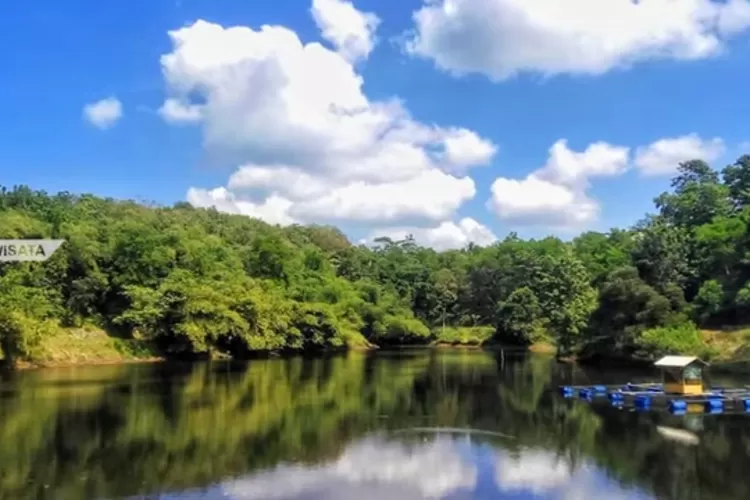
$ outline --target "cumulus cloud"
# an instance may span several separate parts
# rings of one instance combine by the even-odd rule
[[[223,212],[252,217],[261,219],[271,224],[277,224],[285,226],[298,222],[289,215],[291,201],[273,194],[259,203],[238,198],[233,192],[223,187],[212,189],[189,188],[187,195],[187,201],[194,206],[201,207],[212,207]]]
[[[703,139],[696,134],[690,134],[681,137],[660,139],[645,147],[641,147],[636,150],[634,164],[645,176],[670,175],[676,173],[679,163],[695,159],[701,159],[709,163],[719,158],[725,152],[725,145],[723,139],[715,138],[708,140]]]
[[[498,147],[491,142],[480,137],[475,133],[469,130],[463,129],[457,129],[447,133],[444,140],[445,152],[444,156],[448,165],[453,165],[456,169],[460,170],[467,167],[489,164],[497,152]]]
[[[741,32],[747,29],[750,24],[750,3],[746,0],[728,0],[721,10],[719,17],[719,28],[721,32],[729,35]]]
[[[457,74],[480,73],[498,81],[526,72],[548,75],[565,74],[601,74],[614,69],[654,59],[695,60],[713,56],[721,51],[729,38],[747,30],[750,25],[750,3],[746,0],[565,0],[425,0],[424,5],[414,13],[415,30],[406,43],[406,50],[414,55],[432,59],[438,68]]]
[[[410,234],[418,244],[434,248],[438,251],[464,248],[470,243],[482,246],[488,246],[497,241],[496,235],[489,228],[469,217],[461,219],[458,223],[450,221],[445,221],[434,227],[413,227],[391,228],[373,231],[364,243],[371,242],[380,237],[387,237],[393,240],[403,240]]]
[[[354,62],[367,57],[375,46],[375,33],[380,23],[380,19],[374,13],[364,13],[356,9],[351,2],[340,0],[313,0],[311,13],[325,40],[329,41],[346,60]]]
[[[97,128],[104,129],[112,127],[122,117],[123,113],[121,102],[116,97],[109,97],[86,105],[84,106],[83,113],[86,120]]]
[[[592,178],[617,176],[627,170],[629,162],[629,148],[600,142],[589,145],[583,152],[572,151],[565,140],[559,140],[549,149],[549,157],[545,165],[522,179],[496,178],[491,187],[491,197],[487,204],[489,209],[506,222],[530,226],[539,225],[564,229],[580,228],[594,221],[599,213],[599,204],[588,196],[586,192]]]
[[[202,117],[202,113],[201,106],[192,104],[188,104],[172,98],[167,98],[158,111],[161,116],[168,122],[173,123],[195,123],[200,121]]]
[[[295,32],[280,26],[264,26],[257,30],[242,26],[226,27],[200,20],[194,24],[168,33],[174,48],[160,59],[169,91],[161,112],[170,121],[195,123],[202,128],[205,148],[219,150],[241,159],[241,165],[224,187],[192,187],[187,198],[193,204],[251,216],[278,224],[359,222],[374,227],[414,225],[432,227],[452,218],[461,205],[475,196],[476,186],[466,172],[470,167],[488,164],[497,150],[494,144],[467,129],[426,124],[414,120],[399,100],[371,100],[362,92],[363,80],[347,57],[316,42],[303,43]],[[326,14],[330,4],[316,1],[312,9]]]

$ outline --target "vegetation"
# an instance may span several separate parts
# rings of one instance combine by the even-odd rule
[[[655,198],[657,211],[631,228],[603,233],[588,232],[567,243],[555,237],[525,241],[514,234],[487,248],[473,246],[443,253],[417,246],[411,237],[402,241],[378,240],[372,248],[352,245],[341,232],[331,227],[271,226],[255,219],[195,208],[183,203],[167,208],[66,193],[53,195],[23,187],[0,190],[0,238],[62,238],[67,241],[46,263],[0,263],[0,343],[5,359],[37,360],[46,341],[62,328],[97,327],[140,353],[147,344],[154,353],[172,356],[246,356],[259,351],[331,349],[397,344],[456,343],[481,344],[489,341],[522,346],[553,342],[559,355],[638,357],[677,349],[716,355],[697,334],[697,328],[721,328],[750,322],[750,156],[745,156],[719,173],[700,160],[682,163],[669,191]]]

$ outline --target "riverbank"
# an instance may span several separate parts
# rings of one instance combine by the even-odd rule
[[[161,362],[168,359],[153,346],[144,341],[118,338],[95,326],[88,325],[80,328],[59,328],[51,334],[43,337],[33,350],[34,354],[32,359],[15,360],[14,368],[23,370],[41,368]],[[386,345],[382,348],[405,348],[404,347],[477,350],[486,349],[506,349],[523,350],[523,348],[500,345],[493,341],[494,327],[447,327],[432,332],[432,339],[424,344],[412,346]],[[334,351],[367,352],[381,349],[381,347],[361,338],[343,348]],[[545,353],[554,352],[554,346],[548,343],[542,343],[531,346],[531,352]],[[271,352],[267,353],[258,352],[254,354],[261,357],[287,354]]]
[[[698,341],[688,350],[673,349],[662,353],[676,355],[696,356],[709,363],[713,371],[728,373],[750,373],[750,327],[746,326],[739,327],[727,327],[713,330],[703,329],[698,331]],[[608,353],[594,353],[582,358],[574,357],[569,361],[591,366],[627,368],[652,365],[661,354],[631,356],[610,352]]]
[[[24,370],[43,368],[53,368],[162,362],[172,358],[163,354],[153,345],[145,341],[133,339],[124,339],[111,335],[104,330],[94,326],[89,325],[79,328],[59,328],[45,336],[34,346],[32,358],[14,360],[13,369]],[[380,347],[361,338],[344,348],[322,351],[327,353],[344,351],[357,352],[366,352],[376,350]],[[264,357],[289,354],[288,352],[265,352],[257,351],[253,356]],[[226,354],[217,353],[212,356],[216,359],[229,358]],[[206,359],[206,356],[188,356],[188,359]]]
[[[703,330],[701,334],[706,345],[712,348],[717,355],[710,360],[713,370],[730,373],[750,373],[750,327],[745,326],[736,328],[727,328],[720,330]]]
[[[60,367],[160,362],[168,359],[155,348],[145,341],[115,337],[92,325],[79,328],[60,328],[52,335],[46,336],[36,348],[33,360],[16,360],[15,369],[27,369],[50,367]],[[750,327],[701,330],[702,350],[712,353],[708,359],[714,370],[723,372],[750,373]],[[494,329],[490,327],[445,327],[432,332],[433,341],[413,347],[446,349],[477,350],[495,350],[499,349],[524,350],[537,354],[554,354],[557,348],[553,342],[543,339],[526,348],[509,346],[498,343],[494,338]],[[604,355],[595,359],[581,360],[571,357],[560,361],[606,366],[629,366],[650,365],[655,360],[611,355]],[[353,352],[367,352],[381,348],[365,340],[341,349]],[[697,354],[692,352],[675,354]],[[391,346],[397,348],[406,346]]]
[[[63,367],[89,365],[103,365],[158,362],[165,360],[147,342],[131,339],[123,339],[109,335],[106,331],[92,326],[86,326],[78,328],[60,328],[43,338],[34,349],[33,359],[15,360],[14,369],[28,369],[48,367]]]

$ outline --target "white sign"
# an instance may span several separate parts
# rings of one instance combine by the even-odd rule
[[[25,261],[35,261],[39,262],[47,260],[61,245],[65,240],[30,239],[8,240],[0,239],[0,262]]]

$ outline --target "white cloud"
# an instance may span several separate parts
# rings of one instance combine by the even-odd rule
[[[353,221],[376,226],[425,225],[429,228],[453,218],[458,207],[475,196],[476,186],[465,169],[490,162],[497,149],[491,142],[466,129],[423,124],[413,119],[398,100],[371,101],[362,91],[363,80],[346,57],[315,42],[304,44],[293,31],[279,26],[264,26],[257,31],[247,27],[225,27],[199,20],[193,25],[169,32],[174,49],[160,59],[170,93],[161,110],[166,119],[193,122],[202,126],[205,147],[234,155],[242,164],[224,187],[207,189],[196,187],[189,192],[189,201],[198,206],[215,206],[221,210],[255,216],[279,224],[322,222],[335,223]]]
[[[502,80],[523,72],[551,75],[560,74],[601,74],[616,68],[656,59],[694,60],[710,57],[720,52],[728,38],[746,30],[750,25],[750,3],[746,0],[640,0],[425,0],[423,7],[414,13],[416,29],[407,42],[406,49],[412,54],[432,59],[438,67],[456,74],[482,73],[494,80]]]
[[[239,199],[230,191],[222,187],[211,189],[190,188],[187,195],[187,201],[191,204],[198,207],[213,207],[220,211],[262,219],[271,224],[286,226],[298,222],[289,215],[291,202],[278,196],[270,196],[259,204],[252,201]]]
[[[101,129],[106,129],[111,127],[121,118],[123,114],[121,102],[116,97],[110,97],[85,105],[83,111],[84,117],[93,125]]]
[[[419,227],[390,228],[373,231],[362,243],[370,243],[380,237],[387,237],[393,240],[404,240],[408,235],[412,235],[418,244],[434,248],[438,251],[464,248],[470,243],[482,246],[489,246],[498,240],[492,230],[471,218],[467,217],[462,219],[457,223],[450,221],[446,221],[434,227],[429,228]]]
[[[380,19],[374,14],[361,12],[356,9],[351,2],[340,0],[313,0],[311,10],[314,20],[322,33],[322,37],[334,45],[337,50],[346,60],[354,62],[367,57],[373,49],[376,42],[375,33],[380,23]]]
[[[721,11],[719,19],[719,29],[726,34],[734,34],[744,31],[750,24],[750,3],[746,0],[728,0],[726,5]]]
[[[491,198],[488,204],[489,208],[501,219],[519,225],[557,227],[565,228],[582,226],[595,220],[599,213],[599,207],[597,203],[589,198],[583,193],[574,191],[568,187],[551,183],[540,179],[533,175],[529,175],[526,179],[518,180],[499,178],[491,185]]]
[[[589,145],[584,152],[576,152],[569,149],[566,140],[559,140],[550,148],[549,157],[545,166],[531,173],[524,179],[497,178],[491,186],[491,197],[487,205],[498,217],[509,222],[529,226],[539,225],[564,229],[580,228],[596,220],[599,213],[599,204],[587,196],[590,178],[616,176],[628,169],[629,148],[599,142]]]
[[[445,149],[445,158],[448,164],[454,165],[458,170],[470,166],[484,165],[488,164],[497,153],[497,146],[491,142],[480,137],[474,132],[464,129],[456,129],[453,133],[446,136],[444,141]]]
[[[679,163],[695,159],[700,159],[710,163],[721,157],[725,150],[725,145],[723,140],[719,138],[705,140],[696,134],[691,134],[680,137],[660,139],[645,147],[641,147],[636,150],[634,164],[646,176],[669,175],[676,173]]]
[[[184,103],[177,99],[171,98],[167,98],[158,111],[161,116],[167,121],[171,123],[194,123],[199,122],[202,118],[202,111],[200,105],[193,105]]]

